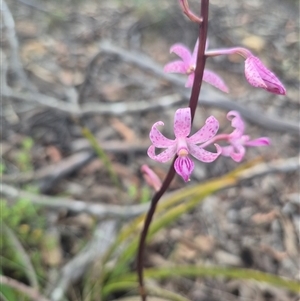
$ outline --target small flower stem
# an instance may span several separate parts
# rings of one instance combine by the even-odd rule
[[[195,77],[192,89],[189,105],[191,109],[191,116],[193,121],[198,101],[203,78],[204,71],[206,58],[205,55],[205,48],[207,36],[208,20],[209,0],[201,0],[201,5],[200,18],[202,21],[199,27],[199,47],[197,57],[197,63],[195,71]],[[161,197],[165,193],[169,186],[175,175],[174,163],[177,157],[176,155],[171,165],[168,173],[164,181],[160,190],[153,196],[150,207],[149,211],[147,213],[144,224],[141,234],[138,248],[137,261],[137,270],[139,285],[139,290],[142,301],[146,301],[147,295],[146,290],[144,285],[143,268],[143,259],[146,239],[151,222],[154,215],[157,204]]]
[[[237,54],[241,56],[245,59],[253,55],[248,49],[240,47],[234,47],[236,48],[220,49],[210,50],[205,52],[205,57],[211,57],[223,55]]]
[[[201,143],[201,148],[204,148],[216,142],[221,140],[226,141],[228,141],[230,137],[230,134],[220,134],[218,135],[217,135],[211,139],[202,144]]]

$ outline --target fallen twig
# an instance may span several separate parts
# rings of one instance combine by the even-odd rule
[[[108,249],[113,242],[116,235],[117,227],[117,221],[113,220],[109,220],[99,224],[96,228],[92,239],[81,252],[77,255],[71,260],[62,268],[56,284],[53,289],[51,295],[51,301],[58,301],[62,299],[66,290],[71,283],[79,279],[85,272],[91,263],[102,256]]]
[[[2,13],[2,17],[3,23],[6,29],[7,36],[10,47],[10,65],[13,71],[18,77],[20,81],[27,88],[28,88],[33,91],[36,91],[36,89],[31,83],[28,79],[26,74],[24,71],[19,55],[19,45],[17,37],[16,38],[15,23],[13,17],[9,8],[5,1],[6,0],[2,0],[1,6],[0,9]]]
[[[83,201],[64,198],[60,198],[43,195],[38,195],[30,193],[17,189],[12,186],[2,183],[1,186],[1,194],[5,196],[14,200],[21,198],[26,199],[33,204],[43,206],[53,210],[61,210],[65,209],[75,213],[87,213],[92,215],[99,219],[118,218],[132,218],[146,212],[149,206],[148,204],[131,205],[125,206],[97,204],[95,203],[90,203]]]
[[[89,162],[94,156],[93,152],[89,151],[83,151],[70,156],[56,163],[43,167],[36,171],[32,171],[24,173],[9,175],[3,175],[2,180],[8,183],[19,183],[23,184],[32,181],[39,181],[39,188],[42,192],[46,192],[50,190],[53,186],[59,180],[80,168]]]
[[[87,103],[80,106],[62,101],[50,96],[44,94],[38,93],[22,93],[15,91],[6,89],[1,94],[5,97],[23,101],[34,102],[44,106],[49,107],[66,112],[74,114],[76,116],[82,116],[86,114],[99,114],[115,116],[120,116],[124,114],[140,112],[151,111],[156,110],[160,108],[169,107],[180,103],[185,101],[180,95],[176,94],[168,95],[160,97],[155,98],[150,100],[139,100],[135,102],[127,103],[124,102],[120,103],[109,103],[105,104],[93,103]]]

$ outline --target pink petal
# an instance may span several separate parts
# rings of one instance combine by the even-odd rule
[[[189,145],[189,150],[190,154],[200,161],[207,163],[214,162],[212,161],[216,160],[221,153],[222,152],[222,148],[219,145],[215,144],[215,145],[217,149],[217,153],[214,153],[207,151],[204,149],[196,145],[192,144]]]
[[[185,138],[190,134],[191,126],[191,117],[190,108],[182,108],[184,109],[179,109],[175,112],[174,121],[174,131],[176,138]]]
[[[158,148],[165,148],[171,146],[175,144],[175,141],[167,138],[157,129],[157,126],[162,126],[165,124],[161,121],[157,121],[159,122],[154,123],[150,132],[149,137],[153,145]]]
[[[169,63],[164,66],[164,72],[169,73],[179,73],[186,74],[187,70],[184,63],[181,61],[174,61]]]
[[[194,168],[194,164],[192,160],[187,156],[180,157],[180,156],[175,160],[174,164],[175,172],[176,170],[177,174],[181,176],[184,180],[186,183],[190,178],[190,176]]]
[[[192,87],[194,80],[194,72],[189,75],[186,83],[185,86],[185,87],[189,88],[187,87]]]
[[[206,119],[205,124],[201,129],[191,136],[192,137],[187,138],[187,143],[190,144],[197,144],[205,142],[215,136],[219,128],[219,123],[217,119],[215,117],[211,116],[210,117]]]
[[[161,163],[164,163],[168,161],[173,158],[176,153],[176,145],[172,146],[168,148],[164,151],[158,155],[155,154],[155,146],[153,145],[151,145],[148,149],[147,153],[150,158]]]
[[[245,145],[248,146],[256,147],[257,146],[261,146],[270,145],[271,143],[270,139],[267,137],[262,137],[252,140],[246,142]]]
[[[234,161],[239,162],[242,160],[245,154],[245,148],[241,145],[235,146],[229,145],[231,146],[222,147],[222,155],[228,157],[230,156]]]
[[[235,145],[233,146],[233,150],[230,154],[230,156],[234,161],[239,162],[243,159],[244,156],[246,151],[244,146],[242,145]]]
[[[145,180],[149,186],[154,188],[155,191],[159,191],[161,187],[162,183],[160,179],[157,175],[148,165],[145,164],[141,166],[141,171]]]
[[[186,67],[188,68],[188,67],[191,63],[191,55],[190,51],[187,47],[183,45],[178,43],[179,44],[174,44],[170,49],[170,53],[174,53],[178,55],[183,61]]]
[[[227,118],[229,120],[231,120],[231,126],[237,129],[235,130],[230,134],[231,138],[236,139],[240,138],[243,134],[245,129],[245,125],[243,120],[240,115],[239,112],[235,111],[230,111],[229,113],[228,111]]]
[[[198,38],[194,47],[193,53],[192,55],[190,64],[193,65],[197,66],[196,65],[197,57],[199,45],[199,40]]]
[[[281,95],[285,95],[286,91],[283,85],[276,76],[276,75],[266,68],[262,62],[257,57],[253,56],[249,56],[245,62],[245,74],[246,78],[251,85],[255,87],[259,87],[264,89],[272,93]]]
[[[203,82],[204,81],[210,84],[224,92],[228,93],[228,88],[224,82],[221,77],[220,77],[215,73],[209,70],[204,70],[203,78]]]

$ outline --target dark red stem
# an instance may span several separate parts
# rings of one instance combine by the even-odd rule
[[[209,0],[201,0],[201,11],[200,15],[203,21],[199,29],[199,47],[197,57],[196,67],[195,72],[195,76],[190,99],[189,106],[191,109],[192,124],[197,106],[201,87],[202,85],[203,75],[206,61],[205,52],[205,47],[207,38],[208,22]]]
[[[191,109],[192,123],[194,118],[194,117],[197,106],[198,101],[202,82],[206,59],[205,58],[205,47],[207,36],[208,20],[208,16],[209,0],[201,0],[201,4],[200,19],[203,20],[199,28],[199,47],[197,56],[197,60],[195,72],[195,77],[190,98],[189,105]],[[150,207],[149,211],[147,213],[142,232],[141,232],[139,244],[138,248],[137,261],[137,271],[139,284],[139,288],[140,294],[142,301],[146,301],[147,294],[144,286],[143,269],[143,259],[146,239],[150,225],[156,209],[157,204],[161,197],[165,193],[174,177],[175,173],[174,166],[174,162],[177,157],[176,155],[171,165],[167,175],[164,181],[160,190],[153,196]]]

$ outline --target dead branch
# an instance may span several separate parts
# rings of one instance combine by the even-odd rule
[[[8,40],[10,47],[10,64],[11,68],[13,71],[17,76],[24,87],[28,88],[33,91],[36,91],[36,89],[31,83],[28,79],[26,74],[22,66],[22,64],[19,55],[19,45],[15,29],[15,23],[11,12],[8,6],[5,1],[6,0],[3,0],[0,9],[2,13],[3,21],[4,27],[5,25]]]
[[[114,103],[110,104],[88,103],[84,104],[80,107],[75,104],[65,102],[44,94],[38,93],[22,93],[6,89],[2,93],[3,96],[12,99],[37,103],[41,105],[74,114],[76,116],[82,116],[86,114],[101,114],[115,116],[120,116],[126,113],[131,113],[151,111],[170,106],[177,105],[185,100],[179,95],[175,94],[159,97],[149,100],[139,100],[135,102],[127,103]]]
[[[109,220],[102,223],[99,223],[95,230],[92,240],[88,243],[84,249],[71,260],[62,268],[56,284],[52,290],[51,297],[51,301],[58,301],[62,299],[69,285],[77,280],[83,275],[90,265],[92,263],[98,258],[101,258],[109,248],[114,241],[117,231],[117,222],[114,220]]]
[[[44,195],[37,195],[20,190],[17,189],[12,186],[2,183],[1,186],[1,194],[11,199],[16,200],[20,198],[25,198],[33,204],[43,206],[53,210],[61,210],[65,209],[75,213],[87,213],[94,216],[98,219],[119,218],[132,218],[146,212],[148,208],[148,204],[136,205],[121,206],[115,205],[106,205],[102,204],[90,203],[83,201],[64,198],[60,198],[52,197]]]
[[[300,171],[300,156],[296,156],[298,157],[294,157],[286,159],[280,159],[269,162],[261,163],[247,169],[239,174],[238,179],[241,180],[248,180],[254,178],[254,177],[263,176],[270,173],[283,172],[285,173],[292,172]]]

